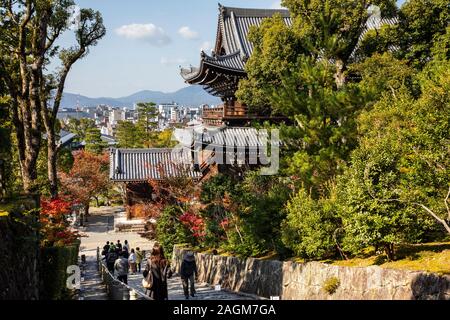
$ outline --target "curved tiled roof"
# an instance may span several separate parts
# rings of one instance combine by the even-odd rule
[[[205,64],[210,66],[229,71],[239,73],[244,73],[244,67],[245,63],[241,56],[240,51],[234,53],[229,55],[219,56],[210,56],[203,52],[202,51],[201,58],[200,68],[193,67],[189,68],[181,68],[181,74],[186,81],[190,81],[201,75]]]
[[[288,10],[266,9],[252,9],[225,7],[220,5],[219,10],[220,10],[217,35],[216,44],[216,53],[211,56],[202,51],[200,67],[181,68],[181,76],[188,82],[201,82],[205,71],[209,65],[220,70],[230,71],[241,76],[245,76],[244,66],[247,60],[253,52],[253,46],[247,37],[251,26],[260,26],[264,18],[272,17],[276,14],[281,15],[287,25],[292,25]],[[221,50],[223,48],[225,52]]]
[[[248,58],[253,52],[253,46],[248,38],[248,34],[252,26],[260,26],[263,20],[264,19],[279,14],[283,18],[285,23],[290,26],[292,23],[289,12],[288,10],[278,9],[258,9],[236,8],[220,6],[220,10],[218,32],[218,39],[222,38],[222,44],[227,54],[231,54],[240,51],[241,55]],[[219,41],[217,41],[215,51],[220,53]]]
[[[176,150],[174,149],[111,149],[110,154],[110,179],[115,182],[144,182],[152,179],[159,180],[168,177],[174,177],[187,176],[196,179],[202,176],[201,172],[194,171],[191,165],[192,161],[192,156],[189,150],[183,149]]]

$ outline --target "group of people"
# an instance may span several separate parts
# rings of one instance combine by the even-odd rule
[[[145,289],[148,296],[154,300],[168,300],[168,279],[172,278],[173,272],[169,262],[165,257],[163,248],[157,243],[154,244],[150,257],[147,259],[143,275],[146,285]],[[105,257],[106,264],[109,272],[114,275],[117,271],[117,279],[123,283],[128,284],[128,273],[136,274],[136,272],[141,272],[141,266],[144,256],[139,247],[131,250],[127,240],[125,240],[123,247],[119,239],[115,245],[113,242],[107,242],[103,249],[102,253]],[[195,282],[198,272],[193,252],[187,252],[183,258],[180,269],[180,274],[185,298],[189,300],[189,296],[195,297]]]
[[[136,275],[136,272],[141,272],[141,265],[143,258],[143,254],[138,246],[136,249],[131,248],[127,240],[125,240],[124,245],[121,244],[120,240],[117,240],[117,243],[109,242],[109,240],[103,248],[102,254],[104,257],[108,271],[113,275],[117,272],[117,276],[118,280],[124,282],[122,283],[128,284],[128,276],[129,272]]]

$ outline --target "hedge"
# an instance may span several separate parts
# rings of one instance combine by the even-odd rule
[[[41,248],[40,257],[41,264],[40,265],[40,300],[59,300],[67,298],[69,293],[66,287],[67,275],[66,271],[68,266],[78,264],[78,256],[80,243],[78,242],[72,245],[63,247],[47,247]]]

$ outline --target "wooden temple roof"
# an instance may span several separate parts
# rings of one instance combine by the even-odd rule
[[[217,128],[200,126],[186,131],[180,130],[181,135],[177,137],[181,144],[177,149],[164,148],[142,149],[110,149],[110,180],[114,182],[136,183],[147,182],[151,180],[161,180],[167,177],[189,177],[195,180],[201,179],[204,173],[200,170],[196,169],[195,164],[203,161],[202,150],[212,150],[217,158],[228,156],[233,157],[246,154],[263,155],[273,143],[266,131],[247,127],[223,127]],[[183,138],[184,133],[188,135],[187,139]],[[235,163],[239,163],[239,159],[235,159]]]
[[[169,177],[176,177],[187,176],[194,179],[201,179],[202,173],[197,171],[190,165],[192,162],[192,156],[190,150],[185,149],[177,150],[166,148],[156,148],[152,149],[110,149],[110,180],[114,182],[145,182],[151,180],[160,180]]]
[[[288,10],[266,9],[251,9],[226,7],[219,5],[219,15],[215,48],[211,56],[202,51],[199,67],[181,68],[181,75],[187,83],[194,84],[203,85],[210,94],[224,98],[233,96],[237,88],[237,84],[240,79],[246,76],[244,68],[246,62],[253,52],[253,46],[247,37],[251,26],[260,26],[264,18],[272,17],[276,14],[281,15],[287,25],[292,25]]]

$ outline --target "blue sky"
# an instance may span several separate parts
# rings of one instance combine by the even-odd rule
[[[102,13],[107,31],[107,35],[91,51],[89,55],[75,65],[67,80],[65,91],[92,97],[119,97],[129,95],[141,90],[157,90],[165,92],[172,92],[186,86],[179,74],[179,66],[199,65],[201,47],[209,51],[215,40],[217,24],[218,2],[214,0],[131,0],[126,1],[114,0],[77,0],[76,3],[81,7],[90,7]],[[279,8],[279,0],[221,0],[222,5],[228,6],[264,8]],[[67,46],[74,42],[72,34],[65,34],[59,44]]]

